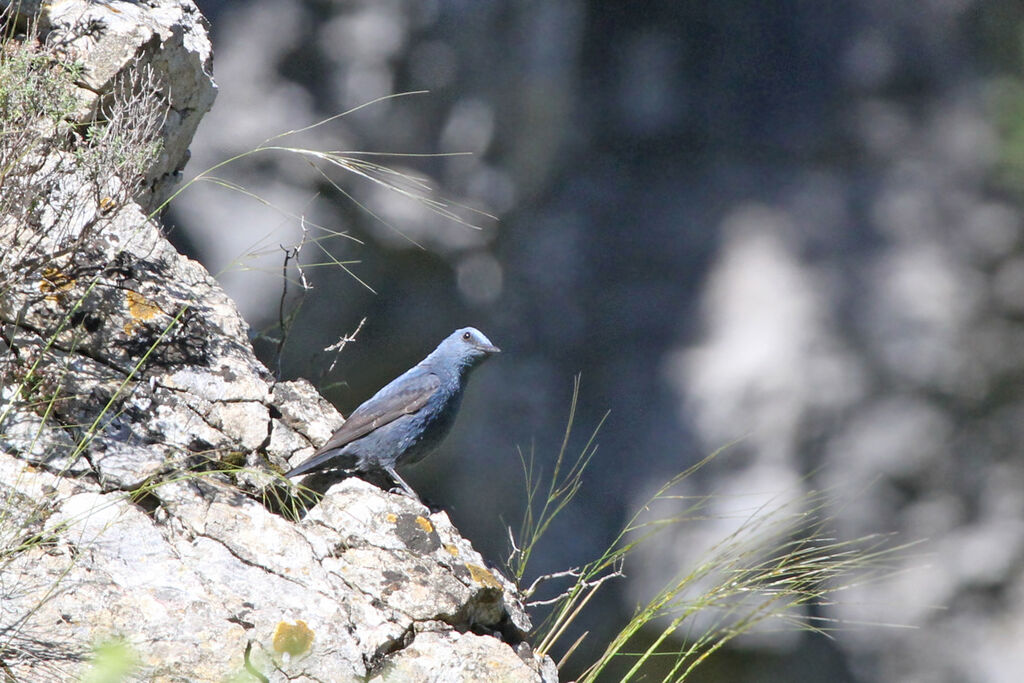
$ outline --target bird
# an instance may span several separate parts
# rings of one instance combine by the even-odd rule
[[[352,412],[344,424],[307,460],[285,473],[286,479],[317,472],[340,472],[346,475],[383,471],[411,498],[419,501],[419,496],[396,472],[396,466],[418,462],[431,453],[443,440],[454,423],[469,374],[484,361],[501,350],[475,327],[464,327],[453,332],[419,363],[389,383]]]

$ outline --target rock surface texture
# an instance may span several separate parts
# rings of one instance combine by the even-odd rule
[[[481,680],[506,681],[558,680],[552,660],[535,657],[522,639],[531,626],[512,586],[480,556],[442,514],[354,479],[339,484],[298,523],[264,505],[279,478],[273,473],[303,459],[341,423],[341,417],[306,381],[278,382],[254,356],[238,310],[203,267],[174,251],[149,215],[169,196],[198,121],[213,103],[212,56],[204,20],[191,0],[155,0],[149,3],[68,1],[43,4],[34,29],[48,52],[75,64],[73,112],[58,122],[38,122],[33,144],[2,170],[0,342],[0,671],[17,681],[71,681],[89,671],[97,644],[117,639],[126,643],[138,680]],[[127,166],[110,150],[117,145],[151,150],[144,163]]]

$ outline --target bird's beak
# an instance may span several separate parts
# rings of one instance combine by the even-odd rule
[[[500,353],[501,349],[493,345],[479,345],[477,348],[489,354],[493,354]]]

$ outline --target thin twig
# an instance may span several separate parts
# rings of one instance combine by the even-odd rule
[[[341,352],[348,343],[355,342],[357,336],[363,327],[367,319],[364,316],[360,321],[354,331],[347,335],[342,336],[337,342],[325,348],[324,351],[335,353],[334,357],[326,371],[321,374],[321,378],[328,373],[334,370],[338,358]]]
[[[544,583],[551,580],[569,577],[579,579],[582,575],[581,568],[572,568],[567,570],[542,575],[533,581],[529,587],[522,592],[523,596],[527,598],[531,597],[540,586]],[[531,603],[531,605],[536,604],[547,604],[545,603]]]
[[[277,377],[282,377],[282,364],[284,348],[295,320],[300,309],[306,292],[312,289],[312,285],[307,281],[300,259],[302,247],[306,244],[308,237],[308,230],[305,223],[305,218],[301,216],[300,223],[302,238],[292,247],[279,246],[284,254],[281,270],[283,284],[279,304],[279,325],[281,332],[277,340],[276,355]],[[291,311],[286,314],[286,308],[289,280],[288,273],[289,263],[294,260],[295,262],[301,290],[300,298]]]

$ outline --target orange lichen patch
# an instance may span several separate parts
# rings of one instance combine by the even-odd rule
[[[415,520],[418,525],[427,533],[433,532],[433,527],[429,520],[421,516],[417,516]]]
[[[66,274],[59,269],[54,267],[46,267],[42,273],[42,279],[39,285],[40,292],[47,293],[46,300],[56,303],[59,299],[59,293],[67,291],[73,288],[76,282],[74,278]]]
[[[277,624],[273,637],[272,646],[275,652],[279,654],[287,653],[294,657],[307,652],[311,647],[314,637],[314,633],[303,620],[297,620],[294,625],[283,621]]]
[[[447,544],[443,547],[454,557],[459,557],[459,551],[458,547],[453,544]]]
[[[394,523],[397,522],[398,518],[396,514],[392,513],[388,513],[386,516],[386,520],[390,523]]]
[[[486,569],[477,565],[467,563],[465,566],[469,571],[472,578],[476,582],[491,587],[502,589],[501,583]]]
[[[126,302],[132,319],[124,325],[124,330],[126,334],[131,334],[141,321],[149,320],[156,316],[160,311],[159,307],[154,303],[142,295],[132,290],[127,290],[125,294]]]
[[[135,320],[149,320],[156,316],[160,311],[157,305],[142,295],[132,290],[126,290],[126,298],[130,314]]]

